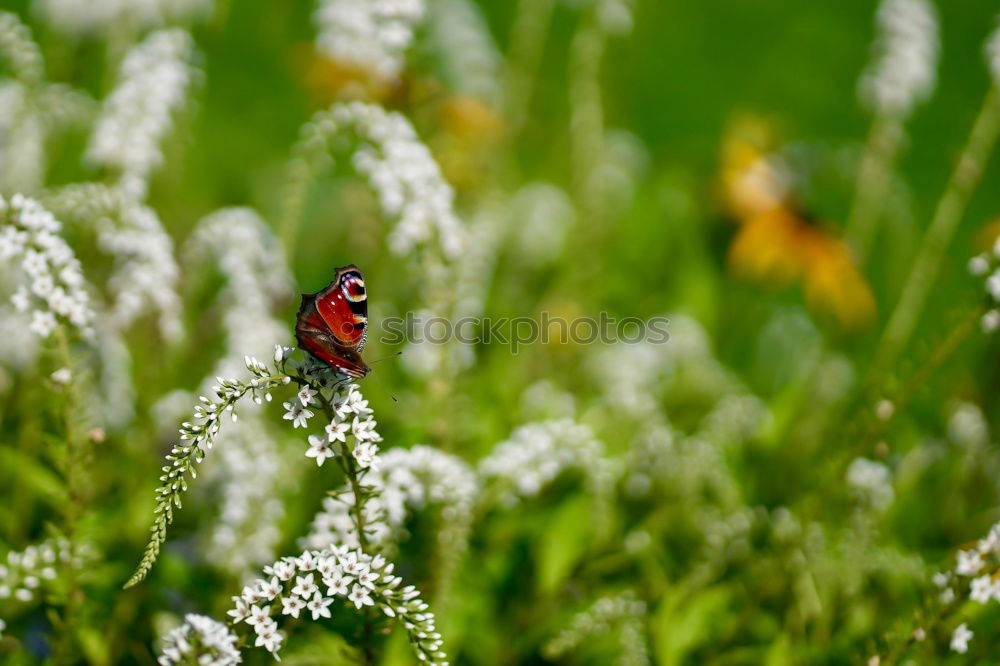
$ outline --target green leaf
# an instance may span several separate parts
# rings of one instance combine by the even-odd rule
[[[590,516],[592,504],[589,498],[581,494],[566,500],[556,511],[539,541],[536,553],[537,571],[537,587],[540,592],[551,593],[563,582],[585,553],[592,530]]]
[[[287,666],[345,666],[360,663],[360,653],[340,635],[331,631],[322,632],[311,632],[308,640],[291,641],[287,649],[283,650],[281,662]]]
[[[66,501],[66,495],[62,481],[56,473],[37,460],[15,449],[5,448],[0,448],[0,467],[11,470],[17,470],[17,474],[20,481],[26,484],[38,495],[44,497],[52,506],[62,506]]]
[[[678,590],[662,602],[657,610],[653,621],[654,647],[658,663],[662,666],[670,666],[681,663],[685,656],[711,638],[713,629],[718,626],[718,620],[724,613],[729,603],[731,592],[727,587],[713,587],[689,596]]]
[[[77,635],[79,643],[89,662],[99,664],[110,662],[108,645],[105,634],[92,628],[82,628],[77,630]]]

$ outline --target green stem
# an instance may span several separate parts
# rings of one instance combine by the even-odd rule
[[[893,406],[893,415],[900,414],[916,390],[925,385],[929,378],[947,359],[951,357],[974,328],[975,324],[980,321],[984,312],[982,306],[973,309],[938,345],[927,360],[900,389],[891,399]],[[885,420],[874,420],[861,440],[862,445],[866,446],[885,431],[891,421],[891,417]]]
[[[570,44],[570,83],[569,90],[571,114],[570,119],[570,131],[574,186],[583,217],[593,221],[599,217],[600,205],[599,190],[595,187],[594,174],[604,156],[604,124],[600,82],[601,63],[605,45],[605,35],[592,11],[588,11],[581,17],[579,26]]]
[[[505,99],[506,111],[512,134],[516,135],[523,127],[527,118],[527,113],[544,48],[554,4],[553,0],[519,0],[511,30],[511,41],[507,59],[508,63],[505,90]]]
[[[988,94],[944,193],[939,202],[930,225],[926,232],[900,298],[883,333],[867,376],[868,384],[878,381],[905,348],[923,311],[930,290],[937,278],[945,252],[953,237],[971,195],[991,154],[1000,131],[1000,102],[995,86]]]
[[[340,455],[336,458],[348,480],[354,499],[351,513],[354,520],[359,542],[362,552],[368,552],[369,545],[365,531],[366,525],[363,510],[364,491],[361,487],[360,478],[361,474],[346,443],[340,443]],[[367,666],[375,663],[373,644],[372,639],[374,631],[374,619],[370,607],[365,606],[362,639],[362,645],[363,663]],[[325,415],[331,423],[334,419],[334,411],[330,401],[319,392],[318,399]],[[297,383],[308,383],[304,378],[299,382],[299,378],[293,378]]]
[[[899,148],[903,134],[902,126],[895,120],[878,114],[874,119],[861,158],[858,170],[854,196],[846,223],[845,236],[855,251],[860,265],[864,265],[872,244],[878,224],[884,212],[887,190],[891,180],[891,167]]]
[[[63,530],[69,545],[70,555],[66,570],[66,603],[60,627],[60,638],[54,658],[55,663],[73,663],[72,651],[74,630],[79,604],[82,598],[74,562],[79,554],[78,531],[77,527],[84,500],[80,482],[80,471],[85,463],[84,442],[78,427],[76,408],[78,404],[77,385],[77,374],[65,330],[61,327],[56,330],[57,352],[60,364],[71,371],[71,380],[65,389],[66,399],[63,411],[63,421],[66,452],[64,467],[67,501],[65,509]]]

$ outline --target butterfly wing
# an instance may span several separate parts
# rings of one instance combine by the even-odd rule
[[[352,377],[364,377],[370,370],[359,355],[367,338],[367,302],[363,277],[355,265],[337,268],[334,280],[323,289],[313,294],[303,294],[296,322],[296,337],[301,347],[320,360]]]
[[[327,287],[315,294],[316,309],[340,344],[360,353],[363,349],[367,335],[367,298],[364,280],[359,269],[353,265],[336,269],[335,278]]]

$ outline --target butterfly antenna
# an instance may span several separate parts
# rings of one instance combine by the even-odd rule
[[[380,362],[399,356],[404,352],[399,351],[389,355],[369,362],[369,365],[373,365]]]
[[[397,398],[389,392],[387,388],[383,385],[374,372],[374,369],[370,369],[369,373],[386,393],[387,393],[394,403],[398,403]],[[379,360],[384,360],[383,358]]]

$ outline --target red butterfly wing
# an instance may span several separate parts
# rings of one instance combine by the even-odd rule
[[[364,281],[360,272],[353,264],[345,267],[337,269],[335,278],[328,286],[316,294],[316,308],[334,336],[345,346],[361,353],[365,344],[367,331],[367,299]]]
[[[362,377],[370,371],[360,355],[365,343],[367,334],[367,303],[364,281],[360,271],[356,266],[351,265],[336,269],[335,278],[327,287],[313,294],[303,294],[296,324],[296,336],[300,346],[317,358],[331,366],[353,377]]]

